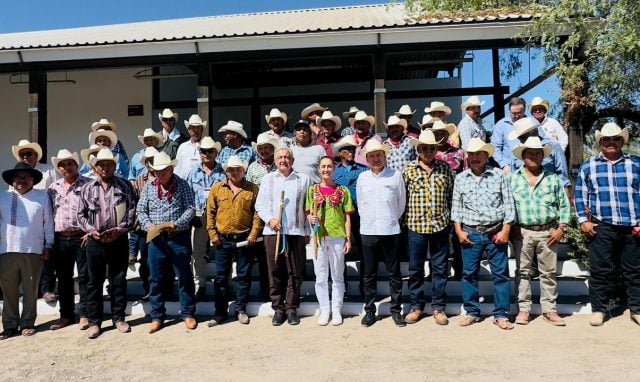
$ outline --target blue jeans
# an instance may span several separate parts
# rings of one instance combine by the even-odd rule
[[[152,320],[163,321],[166,317],[165,302],[166,298],[171,292],[167,287],[167,277],[170,277],[170,268],[172,267],[178,276],[179,296],[181,307],[180,313],[182,318],[193,317],[195,313],[195,288],[190,263],[192,250],[189,229],[170,236],[164,233],[154,239],[149,245],[149,254],[148,259],[150,270],[150,298],[151,310],[150,315]]]
[[[251,248],[246,246],[240,248],[236,247],[237,241],[229,241],[222,239],[220,245],[216,247],[215,263],[216,267],[216,275],[214,281],[215,305],[215,314],[226,317],[228,314],[229,290],[229,274],[230,276],[233,260],[235,254],[237,279],[236,280],[237,289],[235,305],[235,313],[246,312],[246,307],[250,290],[251,280]]]
[[[430,261],[432,276],[432,309],[444,311],[446,304],[447,267],[449,250],[449,238],[450,226],[438,232],[430,234],[421,234],[408,230],[409,254],[409,280],[408,284],[410,291],[410,297],[412,309],[423,310],[425,305],[424,280],[424,268],[428,253],[430,252]]]
[[[148,262],[148,245],[146,242],[146,231],[140,230],[133,230],[129,232],[129,256],[137,258],[138,256],[138,252],[140,253],[139,270],[139,274],[142,281],[145,295],[149,293],[149,278],[150,274]],[[172,279],[168,284],[173,285]]]
[[[507,318],[510,307],[510,283],[508,263],[507,244],[497,245],[491,240],[492,234],[481,233],[476,231],[464,228],[469,236],[469,240],[473,243],[471,247],[462,247],[463,263],[463,275],[462,279],[464,308],[468,316],[480,317],[480,309],[478,287],[478,275],[483,252],[486,250],[491,272],[493,276],[494,296],[494,306],[493,315],[495,319]]]

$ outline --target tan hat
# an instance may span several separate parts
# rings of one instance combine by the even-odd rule
[[[438,101],[435,101],[431,102],[430,106],[425,108],[424,111],[426,114],[437,111],[441,111],[445,113],[445,115],[450,115],[451,113],[451,109],[442,102]]]
[[[91,162],[91,157],[95,155],[101,148],[103,147],[96,144],[92,144],[89,148],[81,150],[80,155],[82,159],[84,164],[90,164]]]
[[[156,138],[157,142],[157,143],[156,147],[160,147],[163,145],[164,141],[164,137],[161,132],[156,132],[152,129],[150,128],[146,128],[143,133],[143,135],[138,135],[138,139],[140,143],[144,145],[144,138],[152,137]]]
[[[92,166],[95,166],[97,162],[104,161],[111,161],[115,164],[117,165],[118,161],[118,155],[114,156],[111,150],[105,147],[101,147],[95,156],[91,156],[90,158],[90,162]]]
[[[19,141],[18,145],[12,145],[12,151],[14,156],[19,163],[23,160],[18,156],[19,151],[26,149],[30,149],[36,152],[37,156],[37,162],[42,158],[42,149],[40,145],[36,142],[32,142],[23,139]]]
[[[353,135],[348,135],[339,139],[336,143],[332,145],[332,148],[334,152],[338,152],[344,148],[349,147],[356,147],[357,145],[355,141],[355,139]]]
[[[349,118],[349,124],[353,126],[355,121],[367,121],[370,125],[371,126],[375,125],[375,117],[373,116],[367,115],[366,111],[358,110],[353,118]]]
[[[114,132],[117,131],[117,125],[113,122],[110,121],[105,118],[101,118],[98,122],[93,122],[91,126],[91,130],[95,132],[99,129],[109,130]],[[106,127],[107,129],[104,128]]]
[[[366,158],[368,154],[378,151],[383,151],[387,156],[390,150],[390,146],[387,144],[383,144],[378,141],[379,140],[373,139],[369,139],[366,143],[364,147],[361,151],[362,156]]]
[[[153,162],[150,166],[156,171],[161,171],[170,166],[175,167],[179,161],[176,159],[171,160],[170,156],[166,153],[162,151],[153,156]]]
[[[349,110],[344,112],[343,111],[343,116],[345,119],[349,119],[349,118],[354,116],[360,109],[357,108],[359,107],[354,106],[350,106]]]
[[[317,111],[323,111],[327,110],[327,108],[322,106],[318,103],[314,103],[304,108],[301,113],[301,118],[303,119],[307,119],[310,113]]]
[[[51,162],[53,166],[53,167],[57,169],[59,163],[62,161],[70,159],[74,160],[79,167],[80,165],[80,159],[78,153],[76,152],[71,153],[68,149],[62,149],[58,151],[57,155],[51,158]]]
[[[406,104],[400,107],[399,111],[395,112],[394,115],[398,117],[402,115],[411,115],[411,116],[416,112],[415,108],[414,110],[411,110],[410,106]]]
[[[526,117],[520,119],[513,123],[513,130],[508,135],[508,139],[512,140],[517,139],[521,136],[529,132],[530,132],[538,127],[538,123],[531,118]]]
[[[254,149],[255,148],[267,144],[272,145],[275,151],[276,146],[277,148],[278,146],[278,142],[275,138],[271,138],[269,135],[265,134],[259,134],[256,141]]]
[[[207,125],[207,121],[203,121],[200,116],[196,114],[192,114],[189,119],[187,122],[187,120],[183,121],[185,125],[185,126],[188,130],[191,126],[199,126],[205,129]]]
[[[441,119],[437,117],[434,117],[429,114],[425,114],[422,119],[422,124],[421,122],[420,126],[423,130],[426,126],[427,125],[431,124],[432,125],[437,121],[441,121]]]
[[[601,130],[595,132],[595,139],[598,143],[602,137],[609,137],[620,136],[623,138],[625,145],[629,139],[629,133],[627,128],[622,129],[620,126],[613,122],[609,122],[604,124]]]
[[[432,129],[426,129],[422,131],[417,139],[413,138],[410,142],[412,146],[416,147],[420,145],[437,145],[443,140],[437,141],[433,132]]]
[[[243,126],[241,123],[231,120],[230,120],[217,131],[219,132],[227,132],[227,131],[239,134],[240,135],[244,138],[246,139],[248,134],[244,131]]]
[[[248,165],[248,164],[242,161],[239,156],[235,155],[233,155],[228,158],[227,163],[222,165],[222,166],[225,171],[229,168],[242,167],[246,172]]]
[[[548,157],[551,153],[552,147],[549,143],[543,146],[541,141],[539,137],[528,137],[526,141],[522,144],[514,148],[512,151],[514,155],[517,159],[523,160],[523,156],[524,150],[529,149],[539,149],[543,150],[544,157]]]
[[[96,139],[103,136],[109,138],[111,143],[110,147],[108,148],[112,149],[115,147],[118,141],[117,135],[113,132],[108,130],[99,129],[89,134],[89,144],[93,144],[96,143]]]
[[[432,124],[431,130],[436,131],[446,131],[450,136],[456,132],[456,125],[452,123],[444,123],[442,120],[438,119]]]
[[[218,153],[220,152],[222,147],[221,143],[214,141],[210,136],[206,136],[201,139],[200,144],[200,149],[215,149]]]
[[[342,122],[339,116],[334,116],[331,111],[327,110],[323,112],[321,117],[319,117],[316,121],[316,125],[320,126],[322,121],[326,120],[330,120],[334,122],[336,127],[335,128],[336,131],[340,129],[342,125]]]
[[[264,116],[267,123],[270,123],[271,119],[278,118],[284,119],[283,120],[285,124],[286,123],[288,119],[288,117],[286,113],[282,112],[277,108],[272,108],[269,114]]]
[[[384,123],[387,129],[391,126],[400,126],[404,129],[408,128],[407,127],[407,121],[404,119],[400,118],[396,115],[394,115],[389,117],[387,123]]]
[[[167,119],[172,118],[175,120],[176,124],[179,118],[178,113],[174,113],[171,109],[167,108],[166,108],[162,111],[163,112],[158,114],[158,118],[162,123],[162,119],[164,118]]]
[[[144,151],[142,157],[141,155],[140,163],[144,166],[146,166],[146,161],[149,159],[154,157],[158,152],[157,148],[151,147],[147,147]]]
[[[531,110],[536,106],[542,106],[545,108],[546,112],[548,112],[550,107],[549,102],[545,100],[540,97],[534,97],[531,102],[530,106],[530,110]]]
[[[469,141],[466,149],[467,153],[473,153],[482,151],[487,152],[489,156],[493,156],[495,152],[495,148],[492,144],[486,143],[480,138],[471,138]]]
[[[485,102],[480,100],[478,96],[471,96],[461,104],[461,109],[464,113],[469,107],[476,106],[480,106],[484,105]]]

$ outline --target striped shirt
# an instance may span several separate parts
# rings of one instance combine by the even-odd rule
[[[515,206],[508,180],[504,175],[501,169],[487,166],[481,176],[477,177],[473,174],[471,169],[466,170],[456,176],[453,193],[451,218],[453,222],[469,225],[489,225],[499,222],[507,224],[514,223],[516,218]]]
[[[555,220],[560,223],[568,224],[570,220],[570,205],[560,178],[555,174],[545,169],[538,178],[535,186],[531,186],[525,172],[525,168],[520,168],[509,175],[509,181],[515,203],[518,223],[525,225],[542,225],[547,224]]]
[[[640,225],[640,157],[633,155],[624,154],[615,162],[607,161],[601,154],[591,158],[581,166],[576,183],[575,198],[576,208],[579,224],[589,220],[588,209],[592,216],[601,221],[608,224],[624,226],[635,226]]]
[[[447,227],[450,223],[451,200],[454,181],[454,176],[450,167],[444,162],[437,160],[434,163],[430,174],[420,166],[419,161],[415,161],[406,166],[403,172],[403,179],[407,189],[408,199],[405,220],[407,226],[411,231],[422,234],[428,234],[438,232]]]
[[[387,157],[387,166],[397,171],[402,172],[407,165],[417,159],[417,154],[415,148],[410,144],[412,139],[410,136],[403,135],[396,147],[388,137],[383,143],[387,143],[391,148]]]
[[[121,232],[126,232],[134,226],[135,220],[135,197],[133,189],[129,181],[114,175],[108,183],[108,189],[104,190],[99,180],[92,180],[86,183],[81,189],[80,202],[77,215],[80,228],[85,232],[90,233],[97,231],[101,232],[108,229],[117,228]]]
[[[137,217],[143,230],[148,231],[152,225],[158,225],[167,222],[174,222],[177,231],[185,230],[189,228],[189,224],[195,213],[195,208],[194,193],[186,181],[175,175],[174,174],[173,179],[175,190],[169,198],[169,191],[163,192],[159,198],[157,181],[147,183],[138,202],[137,209]]]
[[[91,181],[90,179],[79,175],[78,178],[67,188],[65,188],[64,179],[59,179],[48,187],[48,192],[52,202],[54,217],[55,232],[74,231],[78,231],[82,230],[77,217],[80,203],[81,191],[82,186]]]
[[[210,174],[207,174],[204,170],[204,164],[201,164],[191,170],[186,178],[187,182],[193,191],[194,193],[196,213],[200,217],[206,206],[207,199],[210,191],[214,184],[226,179],[226,174],[222,167],[219,163],[216,163]]]

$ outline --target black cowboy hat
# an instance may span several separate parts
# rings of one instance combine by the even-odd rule
[[[34,185],[39,183],[42,180],[43,176],[41,172],[33,168],[25,163],[17,163],[15,167],[12,169],[7,170],[2,173],[2,177],[7,184],[12,185],[14,178],[17,172],[24,171],[29,173],[34,179]]]

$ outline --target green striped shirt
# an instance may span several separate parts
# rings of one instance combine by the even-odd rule
[[[525,168],[521,167],[509,176],[509,180],[512,192],[515,202],[517,217],[517,223],[525,225],[543,225],[555,220],[559,223],[563,223],[568,224],[570,220],[570,205],[559,176],[545,169],[539,177],[535,186],[531,186],[525,173]]]

